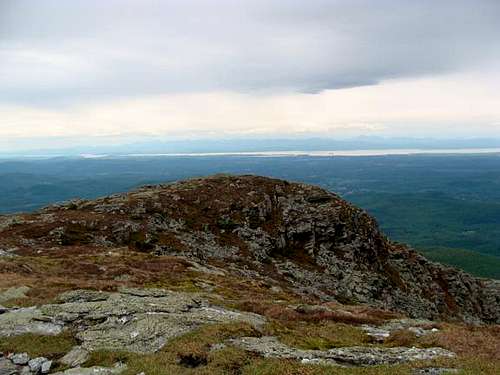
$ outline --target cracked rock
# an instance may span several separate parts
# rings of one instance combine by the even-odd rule
[[[269,336],[260,338],[252,337],[247,337],[231,340],[232,344],[245,350],[257,353],[265,357],[292,359],[298,360],[304,363],[319,363],[344,366],[365,366],[403,363],[412,361],[429,360],[439,357],[454,357],[456,354],[441,348],[427,348],[427,349],[399,347],[391,348],[369,347],[363,347],[359,346],[353,347],[336,348],[324,351],[318,350],[303,350],[290,347],[282,343],[275,337]]]

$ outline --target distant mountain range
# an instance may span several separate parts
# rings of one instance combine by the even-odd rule
[[[256,138],[213,139],[173,140],[154,139],[150,138],[133,143],[126,143],[118,145],[81,146],[64,148],[38,149],[33,148],[15,151],[0,151],[1,156],[30,156],[34,155],[59,156],[74,156],[82,154],[108,154],[112,155],[129,154],[186,153],[246,152],[296,151],[365,150],[401,149],[440,149],[495,148],[500,147],[500,138],[441,139],[427,138],[390,138],[382,137],[363,136],[352,138],[339,139],[333,138],[268,138],[264,139]]]

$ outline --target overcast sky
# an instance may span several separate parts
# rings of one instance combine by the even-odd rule
[[[318,135],[336,137],[363,135],[453,137],[479,137],[500,135],[500,0],[365,0],[25,0],[0,0],[0,148],[11,149],[28,144],[38,148],[64,144],[128,141],[153,136],[163,139],[254,136],[261,137]]]

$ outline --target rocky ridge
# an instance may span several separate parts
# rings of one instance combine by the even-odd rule
[[[471,322],[500,323],[500,282],[476,278],[462,271],[431,262],[409,247],[391,242],[379,230],[375,220],[362,210],[351,205],[334,194],[314,186],[254,176],[217,176],[165,185],[148,186],[127,194],[120,194],[93,201],[77,201],[50,207],[36,214],[17,217],[3,217],[0,224],[0,250],[11,253],[55,247],[68,247],[78,245],[94,245],[103,249],[124,246],[140,251],[164,255],[180,255],[199,261],[217,264],[276,283],[286,283],[302,295],[312,295],[326,301],[363,303],[406,313],[413,317],[434,319],[453,318]]]
[[[463,272],[431,262],[404,245],[391,242],[379,230],[373,218],[336,195],[313,186],[253,176],[216,176],[165,185],[149,186],[127,193],[90,201],[74,201],[52,206],[33,214],[0,216],[0,306],[0,371],[0,375],[52,373],[74,374],[157,373],[148,363],[163,363],[166,367],[158,373],[186,373],[199,368],[202,373],[251,374],[242,368],[259,362],[258,358],[281,361],[272,366],[288,366],[289,361],[316,368],[320,375],[324,365],[347,369],[373,366],[375,375],[379,366],[391,366],[399,374],[437,374],[456,371],[441,365],[464,366],[462,344],[447,341],[461,339],[453,331],[469,333],[491,360],[500,355],[494,348],[500,343],[499,318],[499,282],[475,278]],[[29,342],[51,336],[57,348],[45,354]],[[479,324],[478,328],[463,326],[463,322]],[[116,360],[101,360],[109,355]],[[58,339],[66,344],[57,346]]]

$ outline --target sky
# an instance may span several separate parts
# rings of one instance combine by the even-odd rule
[[[176,139],[250,137],[348,137],[363,136],[459,138],[500,136],[500,1],[492,0],[174,0],[0,0],[0,150],[125,143],[147,138],[170,140]]]

